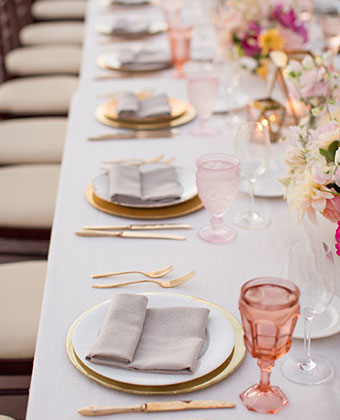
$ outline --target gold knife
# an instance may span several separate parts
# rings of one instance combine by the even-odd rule
[[[181,240],[185,240],[186,238],[182,236],[165,234],[157,233],[142,232],[122,231],[110,232],[99,230],[81,230],[74,233],[79,236],[88,237],[116,237],[129,238],[152,239],[164,239]]]
[[[150,402],[142,405],[124,406],[92,406],[84,407],[78,410],[78,413],[85,416],[98,416],[112,414],[126,413],[149,412],[178,411],[182,410],[201,409],[231,408],[235,407],[235,404],[223,401],[199,401],[183,401],[161,402]]]
[[[117,225],[115,226],[111,225],[83,226],[82,229],[85,230],[102,230],[100,231],[112,230],[116,231],[117,230],[156,230],[179,229],[192,229],[192,226],[188,224],[132,224],[130,225]]]
[[[179,130],[175,129],[163,129],[161,130],[154,130],[126,132],[112,133],[107,133],[101,134],[97,136],[91,136],[87,139],[91,141],[112,140],[121,140],[156,139],[162,137],[166,138],[170,138],[175,135],[179,134]]]

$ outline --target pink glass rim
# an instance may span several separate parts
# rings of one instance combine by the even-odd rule
[[[288,280],[280,278],[274,277],[260,277],[248,281],[242,286],[240,294],[240,299],[248,305],[255,308],[275,311],[281,309],[289,307],[296,305],[300,295],[300,292],[297,286],[292,282]],[[256,286],[267,285],[269,284],[278,285],[287,288],[295,294],[295,299],[290,302],[282,304],[264,304],[256,302],[252,302],[248,300],[245,295],[249,288]]]
[[[234,170],[240,166],[240,162],[238,158],[235,156],[230,154],[218,153],[212,153],[210,154],[206,154],[199,157],[196,161],[196,165],[200,171],[209,172],[216,172],[220,171],[221,172]],[[206,162],[212,161],[213,160],[222,160],[224,161],[232,164],[233,165],[229,168],[213,169],[202,167],[202,164]]]

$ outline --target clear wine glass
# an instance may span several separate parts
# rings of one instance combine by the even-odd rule
[[[188,92],[191,104],[195,107],[198,115],[199,124],[191,129],[191,134],[197,136],[209,136],[216,135],[218,131],[216,128],[209,125],[209,120],[213,112],[218,96],[219,83],[217,75],[213,71],[203,70],[188,72],[187,76],[188,82]]]
[[[234,156],[226,154],[207,154],[198,158],[196,162],[197,168],[196,179],[199,196],[207,211],[212,215],[211,220],[211,225],[203,227],[199,232],[200,238],[209,242],[218,243],[229,242],[236,236],[236,232],[231,228],[224,225],[223,216],[230,208],[239,188],[239,160]]]
[[[249,210],[241,213],[237,213],[233,218],[233,222],[240,227],[252,229],[266,227],[270,222],[270,216],[254,211],[254,193],[256,177],[263,174],[266,170],[269,164],[271,151],[270,150],[270,143],[269,134],[267,126],[259,122],[244,122],[239,125],[236,136],[235,143],[235,153],[241,162],[240,166],[241,174],[247,177],[249,184],[249,193],[250,197]]]
[[[284,362],[282,366],[282,372],[288,379],[294,382],[309,385],[319,384],[327,381],[332,378],[334,370],[330,362],[322,356],[317,354],[311,353],[311,329],[314,316],[323,312],[332,300],[335,292],[335,269],[332,251],[328,244],[320,240],[315,240],[305,239],[297,242],[292,246],[289,257],[286,271],[289,279],[299,287],[301,295],[300,297],[301,313],[304,319],[304,353],[293,355]]]
[[[244,284],[241,289],[239,305],[244,331],[244,343],[251,356],[257,358],[261,373],[260,382],[246,389],[240,396],[246,407],[250,410],[262,413],[274,413],[278,411],[288,403],[288,399],[280,388],[270,384],[270,375],[276,359],[288,352],[291,346],[291,338],[299,312],[299,290],[292,282],[278,278],[264,277],[251,280]]]

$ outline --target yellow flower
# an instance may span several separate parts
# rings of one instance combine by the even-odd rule
[[[274,51],[283,50],[284,44],[284,40],[282,36],[280,34],[279,30],[275,28],[272,28],[260,34],[259,39],[260,46],[262,47],[262,53],[263,55],[267,55],[270,51]]]
[[[267,61],[263,61],[261,65],[256,69],[256,73],[261,77],[264,79],[266,79],[268,71],[268,63]]]

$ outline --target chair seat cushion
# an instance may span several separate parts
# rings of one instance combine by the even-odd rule
[[[12,119],[0,121],[0,165],[15,164],[38,163],[61,163],[63,148],[67,125],[67,118],[63,117],[46,117],[44,118],[34,118]]]
[[[23,228],[38,228],[47,229],[52,226],[60,169],[60,165],[54,164],[42,164],[40,165],[17,165],[0,168],[0,189],[2,198],[0,209],[0,226],[4,227]]]
[[[47,23],[43,22],[28,25],[21,29],[19,35],[20,41],[22,45],[35,45],[58,44],[76,44],[81,45],[83,41],[84,30],[84,26],[83,22],[49,22]]]
[[[86,2],[76,0],[62,1],[58,0],[44,1],[39,0],[34,2],[31,8],[31,12],[33,17],[37,20],[52,20],[75,19],[84,19],[87,5]]]
[[[71,76],[45,76],[21,78],[7,81],[0,85],[0,112],[18,115],[66,115],[68,111],[69,106],[72,95],[77,87],[77,77]]]
[[[28,261],[30,262],[9,263],[0,265],[0,293],[1,297],[0,314],[0,334],[1,338],[0,353],[0,359],[17,359],[32,358],[34,354],[36,338],[38,329],[41,305],[46,274],[47,261]]]
[[[18,76],[24,76],[50,74],[78,74],[79,72],[81,57],[81,50],[80,46],[72,45],[56,46],[58,45],[51,45],[49,46],[29,46],[12,50],[5,56],[5,65],[8,73]]]

